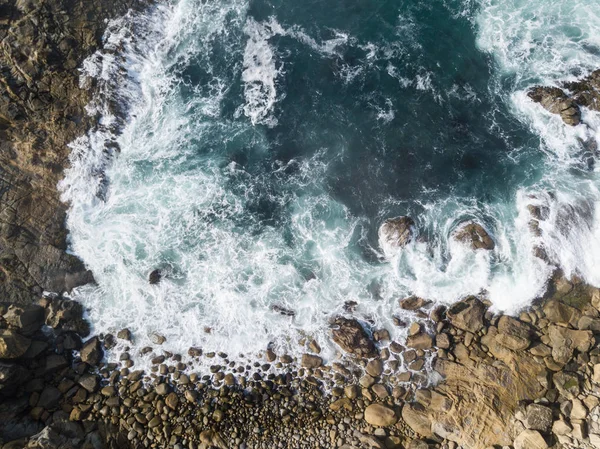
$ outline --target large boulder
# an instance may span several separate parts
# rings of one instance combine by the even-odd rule
[[[45,316],[45,312],[43,307],[37,305],[33,305],[22,307],[15,305],[11,305],[3,316],[8,325],[12,327],[18,328],[20,333],[26,335],[31,335],[40,329],[44,323]]]
[[[507,348],[514,350],[523,350],[529,347],[531,343],[532,330],[529,325],[515,318],[504,315],[499,319],[498,326],[498,333],[495,340]]]
[[[81,360],[86,363],[90,365],[96,365],[102,360],[103,356],[103,352],[101,344],[98,338],[94,337],[87,341],[80,352]]]
[[[460,225],[453,233],[453,238],[458,241],[467,245],[474,250],[482,249],[487,250],[493,250],[495,247],[495,243],[488,233],[480,224],[473,222],[467,222]]]
[[[560,115],[564,122],[569,125],[574,126],[578,125],[581,121],[581,111],[575,100],[571,98],[561,89],[557,87],[539,86],[533,88],[528,92],[528,96],[535,102],[540,104],[546,110],[554,114]]]
[[[394,425],[398,421],[398,417],[393,409],[389,407],[378,403],[369,405],[365,410],[364,415],[365,420],[371,425],[379,427],[386,427]]]
[[[481,301],[475,297],[470,297],[458,302],[449,308],[447,312],[447,317],[454,327],[473,333],[475,333],[483,327],[484,323],[483,319],[486,310],[486,306]]]
[[[534,430],[526,429],[518,435],[514,442],[514,449],[547,449],[548,447],[547,443],[538,431]]]
[[[346,352],[365,358],[374,358],[377,354],[376,349],[374,344],[358,321],[354,319],[348,319],[343,317],[339,317],[334,320],[332,327],[332,335],[333,341],[337,344]]]
[[[600,111],[600,70],[596,70],[586,77],[580,80],[573,82],[565,83],[565,87],[571,91],[575,102],[582,106],[584,106],[596,111]]]
[[[407,216],[401,216],[386,220],[380,227],[378,233],[379,243],[386,257],[390,258],[396,255],[399,251],[413,240],[415,233],[415,223],[413,219]]]
[[[15,359],[23,356],[29,348],[31,344],[31,340],[28,338],[19,334],[13,330],[0,330],[0,359]]]

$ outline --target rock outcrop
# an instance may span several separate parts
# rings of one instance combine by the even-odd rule
[[[454,232],[452,237],[456,240],[467,245],[474,250],[482,249],[487,250],[493,250],[495,247],[495,243],[487,231],[480,224],[473,222],[467,222],[459,226]]]
[[[532,89],[528,92],[528,96],[535,102],[539,104],[545,109],[554,114],[560,115],[564,122],[569,125],[574,126],[578,125],[581,121],[581,111],[575,100],[569,97],[562,89],[555,87],[538,86]]]
[[[32,303],[44,291],[62,292],[94,280],[80,260],[66,252],[65,205],[59,199],[57,185],[68,162],[69,143],[86,132],[95,119],[87,115],[85,108],[92,92],[79,87],[79,68],[84,58],[99,48],[107,19],[125,13],[130,7],[140,3],[136,0],[79,2],[72,0],[46,0],[26,1],[6,0],[0,7],[0,113],[0,248],[0,296],[6,301],[23,304]]]
[[[337,344],[346,352],[362,358],[371,358],[377,356],[375,345],[358,321],[341,317],[337,317],[332,324],[332,339]]]
[[[586,107],[595,111],[600,111],[600,70],[596,70],[589,75],[577,81],[564,83],[561,87],[537,86],[531,89],[527,94],[534,102],[539,103],[547,110],[552,113],[560,115],[565,123],[572,126],[576,126],[581,123],[581,113],[580,106]]]
[[[415,235],[415,223],[413,219],[407,216],[401,216],[395,218],[387,219],[380,227],[378,233],[380,247],[382,248],[386,257],[390,258],[397,254],[400,250],[412,241]]]

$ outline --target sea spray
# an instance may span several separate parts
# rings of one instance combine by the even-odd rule
[[[309,10],[287,1],[270,6],[261,2],[180,0],[141,15],[130,14],[108,28],[104,48],[84,63],[83,79],[94,78],[101,88],[89,111],[102,116],[99,127],[72,144],[71,167],[60,187],[70,206],[68,221],[72,249],[93,272],[99,285],[82,287],[73,294],[87,305],[96,330],[111,333],[128,326],[138,346],[148,345],[154,332],[166,336],[165,349],[185,353],[190,345],[232,354],[255,353],[271,346],[281,351],[301,352],[297,342],[304,334],[317,338],[327,359],[336,355],[327,330],[332,317],[347,313],[347,302],[357,303],[352,315],[401,339],[406,330],[394,323],[414,320],[413,314],[398,309],[398,300],[412,293],[447,305],[470,293],[486,295],[498,310],[515,313],[539,295],[556,266],[598,284],[593,268],[600,254],[597,220],[598,182],[595,170],[581,164],[581,140],[597,139],[598,114],[584,110],[584,126],[570,128],[526,98],[526,89],[539,82],[552,84],[584,74],[600,61],[592,50],[597,16],[588,10],[587,22],[576,21],[581,33],[574,32],[566,2],[553,1],[567,9],[539,6],[537,22],[520,20],[532,14],[517,3],[483,2],[475,7],[455,2],[427,5],[381,4],[376,11],[318,2]],[[383,256],[376,233],[384,219],[405,214],[414,218],[419,237],[390,260]],[[496,243],[494,251],[474,251],[451,236],[467,220],[484,225]],[[530,205],[548,208],[548,217],[539,222],[540,233],[532,232]],[[555,23],[563,37],[553,43],[542,37],[546,23]],[[147,276],[156,269],[163,273],[160,282],[151,286]],[[537,249],[544,248],[547,258],[536,257]]]

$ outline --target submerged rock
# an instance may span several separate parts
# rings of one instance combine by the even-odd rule
[[[162,273],[160,269],[154,269],[149,275],[149,284],[154,285],[158,284],[161,281],[162,277]]]
[[[415,233],[415,223],[413,219],[407,216],[401,216],[395,218],[387,219],[380,227],[378,233],[379,243],[386,257],[390,258],[397,254],[401,248],[403,248],[413,240]]]
[[[495,243],[488,233],[480,224],[473,222],[468,222],[461,225],[454,231],[453,236],[454,239],[462,243],[467,244],[474,250],[482,249],[487,250],[493,250],[495,247]]]

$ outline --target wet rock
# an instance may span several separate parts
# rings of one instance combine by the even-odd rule
[[[150,273],[148,278],[149,284],[154,285],[160,283],[162,276],[161,270],[159,269],[155,269]]]
[[[321,352],[321,348],[317,341],[313,339],[314,340],[311,340],[308,346],[309,350],[313,352],[314,353],[318,354]]]
[[[433,344],[433,340],[431,336],[425,333],[417,333],[419,334],[412,335],[407,338],[406,345],[407,347],[419,350],[419,349],[423,350],[432,348]]]
[[[131,331],[127,328],[124,328],[117,333],[117,338],[123,340],[131,342],[132,340],[132,335]]]
[[[368,374],[374,377],[378,377],[382,374],[383,370],[383,363],[381,359],[373,359],[367,363],[367,365],[365,369]]]
[[[462,243],[467,244],[474,250],[482,249],[487,250],[493,250],[495,247],[495,243],[488,233],[480,224],[473,222],[469,222],[462,224],[454,231],[453,236],[454,239]]]
[[[565,87],[572,92],[572,96],[577,104],[587,107],[595,111],[600,111],[600,70],[596,70],[586,77],[580,80],[573,82],[565,83]]]
[[[365,409],[364,416],[365,421],[370,424],[374,426],[380,427],[384,427],[393,426],[399,420],[394,410],[391,408],[382,404],[371,404]]]
[[[80,354],[82,361],[88,364],[93,366],[98,364],[102,360],[103,356],[103,352],[100,341],[97,337],[93,337],[85,343],[83,347],[80,352]]]
[[[399,307],[405,310],[414,311],[419,309],[431,303],[431,302],[421,298],[413,296],[399,300]]]
[[[172,392],[167,395],[165,399],[165,404],[171,409],[175,411],[179,403],[179,398],[176,393]]]
[[[150,334],[150,341],[155,345],[161,345],[165,343],[167,338],[162,335],[155,332],[154,332]]]
[[[335,343],[341,347],[344,351],[357,356],[365,358],[372,358],[376,356],[376,349],[374,344],[357,320],[338,317],[333,321],[332,338]]]
[[[452,325],[458,328],[472,333],[476,333],[483,327],[484,323],[483,319],[486,309],[485,305],[478,299],[474,297],[470,297],[466,299],[458,302],[448,309],[447,316]]]
[[[296,314],[296,312],[288,308],[278,305],[272,305],[271,310],[284,316],[294,317]]]
[[[306,368],[317,368],[321,366],[322,364],[322,358],[318,356],[310,354],[303,354],[302,356],[301,365]]]
[[[578,125],[581,121],[581,111],[575,100],[566,95],[564,91],[556,87],[549,87],[539,86],[533,88],[528,92],[528,96],[535,102],[540,104],[546,110],[554,114],[560,115],[564,122],[569,125],[574,126]]]
[[[415,222],[409,217],[405,216],[402,216],[386,220],[380,227],[378,233],[379,243],[386,257],[390,258],[397,254],[399,250],[407,245],[413,240],[415,233]]]
[[[31,345],[31,340],[26,337],[19,334],[13,330],[0,330],[0,359],[15,359],[24,355]]]

